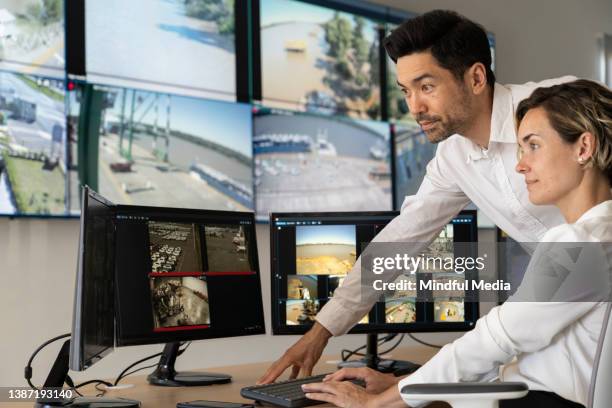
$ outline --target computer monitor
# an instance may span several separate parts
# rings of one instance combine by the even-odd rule
[[[270,220],[271,244],[272,329],[274,334],[302,334],[309,330],[315,319],[317,313],[333,296],[334,290],[340,285],[362,251],[362,245],[370,242],[398,213],[390,211],[378,212],[294,213],[273,213]],[[479,306],[477,302],[465,302],[465,293],[440,293],[438,297],[435,291],[429,294],[432,301],[416,301],[420,294],[404,291],[385,296],[384,301],[377,302],[371,310],[349,333],[384,333],[466,331],[472,329],[479,316]],[[433,243],[438,251],[442,248],[453,256],[453,243],[464,242],[477,242],[477,229],[476,210],[464,210],[450,221]],[[427,274],[438,275],[435,279],[444,279],[443,273],[419,272],[418,278],[427,278]]]
[[[115,334],[114,325],[114,261],[115,257],[114,236],[114,205],[85,186],[82,191],[82,212],[80,222],[80,232],[71,339],[70,344],[70,369],[77,371],[85,370],[113,350]]]
[[[228,376],[199,373],[175,373],[173,364],[178,352],[179,342],[224,337],[263,334],[265,330],[255,231],[254,213],[117,205],[115,218],[116,238],[116,341],[118,346],[167,343],[157,370],[149,376],[149,382],[158,385],[203,385],[230,381]]]
[[[497,277],[505,282],[508,282],[514,290],[509,292],[499,290],[499,296],[498,303],[502,305],[516,290],[522,281],[528,265],[531,259],[532,243],[521,243],[514,240],[502,230],[496,227],[497,249]]]

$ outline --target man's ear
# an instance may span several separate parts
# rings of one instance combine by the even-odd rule
[[[484,64],[477,62],[467,69],[464,75],[466,83],[472,91],[473,94],[478,95],[485,91],[488,87],[486,69]]]

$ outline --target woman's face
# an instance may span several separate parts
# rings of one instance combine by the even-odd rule
[[[518,131],[519,155],[519,161],[516,167],[516,171],[524,175],[530,201],[536,205],[554,204],[566,196],[580,184],[583,173],[582,168],[577,160],[579,151],[577,147],[564,141],[551,125],[543,108],[536,108],[528,111],[521,122]]]

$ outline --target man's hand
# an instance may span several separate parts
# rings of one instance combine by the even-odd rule
[[[306,397],[310,399],[327,402],[339,407],[346,408],[364,408],[375,405],[373,403],[375,396],[366,392],[363,388],[356,385],[348,381],[341,382],[331,381],[326,382],[305,384],[302,387]]]
[[[366,390],[368,393],[379,394],[391,387],[396,386],[399,379],[392,374],[384,374],[370,368],[364,367],[359,368],[344,368],[336,372],[325,377],[323,381],[326,382],[334,381],[335,382],[347,380],[358,379],[364,381],[366,384]]]
[[[288,367],[292,366],[290,378],[293,379],[302,376],[311,376],[313,367],[319,359],[329,339],[333,335],[324,327],[316,321],[312,328],[290,348],[288,349],[280,359],[273,363],[263,376],[258,380],[257,384],[266,384],[275,381]]]

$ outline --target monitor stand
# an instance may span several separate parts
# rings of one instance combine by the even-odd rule
[[[412,362],[399,360],[383,359],[378,356],[378,338],[377,334],[367,334],[366,352],[362,359],[345,361],[338,364],[338,368],[359,367],[368,367],[383,373],[392,373],[397,376],[400,376],[412,373],[418,369],[420,365]]]
[[[226,374],[199,372],[176,372],[174,367],[176,359],[178,355],[180,342],[172,342],[165,345],[162,355],[155,371],[147,377],[148,382],[153,385],[178,387],[183,386],[198,386],[227,383],[231,382],[231,376]]]
[[[75,397],[77,398],[54,399],[37,399],[34,405],[35,408],[50,408],[54,407],[77,408],[135,408],[140,407],[140,402],[136,400],[117,398],[89,397]],[[63,345],[59,353],[43,386],[45,389],[52,388],[62,389],[66,380],[69,369],[69,360],[70,340],[67,340]]]

